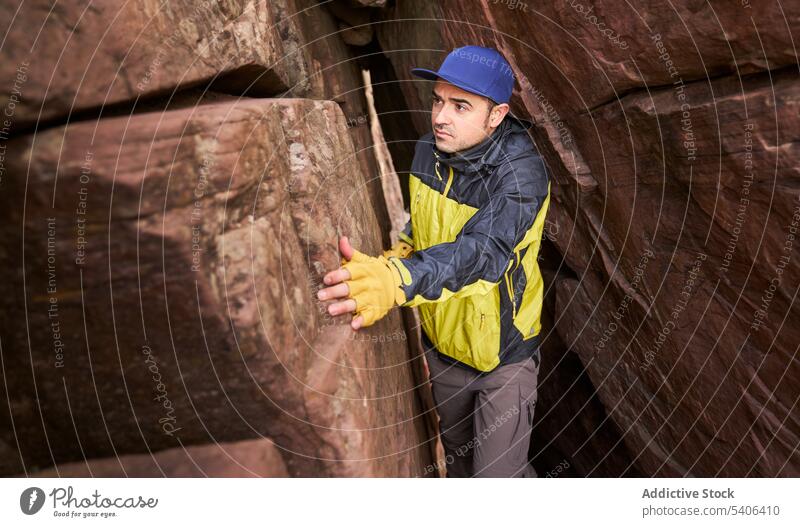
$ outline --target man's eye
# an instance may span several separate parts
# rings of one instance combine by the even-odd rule
[[[463,105],[460,104],[456,106],[459,111],[463,111],[466,110],[466,107]]]
[[[434,105],[442,103],[441,102],[441,100],[437,99],[434,99],[433,102]]]

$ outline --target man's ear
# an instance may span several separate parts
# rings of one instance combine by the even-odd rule
[[[489,125],[492,129],[496,127],[501,123],[503,119],[510,110],[510,106],[506,103],[502,103],[496,105],[491,109],[489,119]]]

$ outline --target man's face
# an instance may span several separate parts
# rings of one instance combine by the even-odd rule
[[[441,152],[450,153],[462,151],[478,144],[487,138],[500,123],[510,108],[507,104],[494,105],[488,98],[465,91],[443,80],[437,80],[433,89],[432,113],[431,120],[436,146]]]

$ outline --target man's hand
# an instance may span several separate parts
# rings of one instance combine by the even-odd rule
[[[405,296],[401,288],[399,271],[382,256],[377,258],[368,256],[353,249],[346,237],[340,237],[339,244],[343,266],[325,275],[323,282],[327,287],[318,291],[318,299],[323,300],[340,300],[328,306],[328,312],[334,316],[357,312],[350,324],[353,330],[369,326],[387,314],[390,309],[405,302]]]
[[[356,303],[353,299],[346,299],[349,296],[349,288],[345,281],[351,278],[350,272],[345,268],[341,267],[324,275],[323,282],[327,287],[319,291],[317,296],[320,300],[345,299],[346,300],[336,302],[328,306],[328,311],[330,315],[335,316],[355,312],[356,308]],[[352,259],[354,251],[346,236],[341,236],[339,242],[339,249],[342,256],[343,263]],[[351,321],[351,326],[353,330],[357,330],[362,327],[364,317],[358,316]]]

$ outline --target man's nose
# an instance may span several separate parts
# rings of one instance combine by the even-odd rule
[[[435,114],[434,119],[434,125],[450,125],[450,120],[449,113],[446,108],[442,108],[439,112]]]

